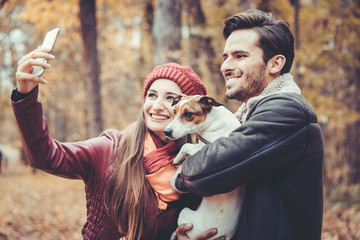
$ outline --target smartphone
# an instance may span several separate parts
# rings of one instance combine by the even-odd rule
[[[56,28],[46,33],[42,46],[43,48],[47,48],[52,50],[53,48],[57,37],[60,29],[58,28]],[[42,67],[38,66],[34,66],[33,69],[32,73],[36,75],[37,76],[41,76],[44,72],[45,69]],[[45,61],[43,62],[47,62],[47,60],[42,58],[40,58],[38,59]]]

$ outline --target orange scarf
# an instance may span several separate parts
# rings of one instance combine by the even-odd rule
[[[146,172],[147,173],[146,177],[154,191],[157,198],[158,204],[159,209],[166,210],[168,202],[171,202],[179,199],[180,195],[172,189],[170,184],[170,180],[174,174],[178,167],[172,164],[173,160],[179,151],[180,147],[176,142],[171,142],[165,145],[161,141],[156,135],[148,132],[145,136],[144,151],[144,161]]]

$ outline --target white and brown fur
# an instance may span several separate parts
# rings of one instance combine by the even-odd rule
[[[164,131],[165,135],[171,139],[177,139],[188,134],[192,134],[197,133],[201,138],[209,142],[213,142],[220,137],[227,137],[236,128],[240,126],[239,120],[227,109],[212,98],[208,96],[194,95],[196,96],[186,96],[174,101],[175,105],[175,116],[173,121],[168,125]],[[225,236],[229,240],[235,233],[238,225],[244,193],[243,187],[241,186],[228,193],[220,194],[208,197],[203,197],[200,206],[194,211],[188,208],[183,209],[180,214],[178,220],[178,224],[187,223],[193,224],[193,228],[186,234],[191,238],[203,232],[212,228],[217,228],[218,234],[211,239],[221,236]],[[205,143],[200,142],[196,144],[187,143],[183,146],[173,163],[178,164],[182,162],[186,155],[192,155],[203,147]],[[175,175],[176,176],[181,170],[181,166]],[[175,188],[173,180],[171,185]]]

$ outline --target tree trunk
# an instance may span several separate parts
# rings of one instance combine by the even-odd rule
[[[261,0],[260,3],[259,3],[257,8],[265,12],[270,12],[271,10],[271,1],[267,0]]]
[[[213,88],[210,88],[210,84],[207,85],[208,87],[209,94],[216,94],[212,96],[227,106],[233,112],[235,109],[224,95],[225,89],[224,80],[220,70],[220,63],[213,60],[217,58],[216,53],[212,45],[213,37],[206,29],[207,25],[205,16],[203,12],[200,0],[185,0],[186,11],[188,15],[187,22],[189,29],[189,47],[188,56],[190,65],[198,75],[199,74],[206,85],[206,81],[211,81]],[[218,2],[219,8],[221,7],[222,2]]]
[[[347,150],[347,156],[349,164],[349,174],[348,176],[350,184],[356,184],[360,183],[360,149],[359,151],[360,143],[360,120],[358,120],[353,123],[347,128],[347,140],[345,146]],[[358,78],[360,73],[360,69],[355,69],[352,79],[349,84],[350,86],[354,86],[355,90],[351,101],[353,105],[353,110],[360,114],[360,82]]]
[[[4,6],[7,1],[8,0],[0,0],[0,9]]]
[[[152,0],[147,0],[145,4],[145,11],[144,17],[148,26],[147,30],[151,33],[152,29],[153,29],[154,15],[154,9]]]
[[[154,25],[153,30],[153,34],[155,41],[156,46],[156,50],[154,59],[155,65],[163,64],[169,62],[179,62],[180,55],[179,53],[181,46],[181,17],[182,5],[181,1],[175,0],[159,0],[156,6],[155,13]]]
[[[347,161],[349,170],[348,175],[348,183],[351,185],[360,183],[360,118],[359,120],[360,112],[360,81],[359,79],[360,69],[359,65],[360,61],[360,51],[357,38],[344,37],[351,33],[351,32],[358,37],[360,32],[359,28],[353,28],[347,23],[360,22],[360,17],[357,10],[360,5],[359,3],[355,4],[351,4],[351,1],[340,0],[339,7],[340,17],[347,22],[344,22],[346,26],[340,25],[337,26],[338,30],[337,32],[340,45],[339,48],[341,50],[335,53],[343,56],[343,58],[335,64],[341,64],[345,74],[345,79],[347,79],[347,96],[344,100],[345,105],[353,112],[353,116],[346,115],[346,119],[350,122],[346,128],[346,138],[344,142],[345,156],[344,162]]]
[[[347,154],[349,165],[349,173],[348,177],[350,186],[351,185],[360,183],[360,154],[359,149],[360,143],[359,139],[360,133],[360,121],[357,121],[347,128],[347,142],[348,154]]]
[[[298,50],[300,47],[299,30],[299,19],[300,5],[299,0],[292,0],[294,9],[294,30],[295,46],[295,50]]]
[[[95,0],[80,0],[80,11],[79,16],[81,24],[81,32],[83,41],[84,49],[85,66],[87,74],[86,81],[86,87],[88,95],[87,99],[88,103],[87,105],[88,123],[88,131],[89,137],[94,137],[100,134],[102,131],[103,126],[102,126],[100,84],[99,77],[100,73],[98,61],[97,44],[96,16],[95,12],[96,10],[96,4]]]
[[[294,33],[295,47],[295,51],[298,51],[300,48],[299,25],[299,20],[300,4],[299,0],[291,0],[290,2],[291,4],[294,8]],[[293,70],[296,82],[298,83],[300,87],[303,87],[300,74],[298,72],[299,66],[300,64],[295,58]]]

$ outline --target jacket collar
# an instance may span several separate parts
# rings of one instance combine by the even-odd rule
[[[252,106],[253,106],[259,101],[265,97],[266,97],[273,94],[283,93],[285,92],[290,93],[301,94],[301,91],[297,84],[294,81],[293,77],[290,73],[286,73],[279,76],[269,83],[267,87],[257,96],[250,98],[246,103],[242,103],[242,104],[234,115],[238,118],[241,123],[245,123],[244,122],[248,113]]]

